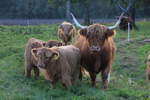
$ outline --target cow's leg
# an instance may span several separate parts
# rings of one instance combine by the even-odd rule
[[[82,81],[82,68],[80,67],[79,79]]]
[[[72,85],[79,85],[80,75],[80,72],[81,74],[83,73],[79,71],[81,71],[81,69],[80,68],[76,68],[76,70],[73,74],[71,79]],[[82,80],[82,77],[81,78]]]
[[[50,81],[51,83],[51,87],[54,88],[55,88],[56,82],[58,81],[55,80]]]
[[[72,86],[71,79],[71,77],[67,75],[63,75],[62,78],[62,83],[66,88],[70,88],[68,87]]]
[[[67,89],[72,86],[71,80],[63,80],[62,83]]]
[[[147,79],[150,80],[150,67],[148,65],[147,72]]]
[[[31,65],[27,65],[26,68],[26,75],[28,78],[31,77],[32,66]]]
[[[39,68],[35,66],[32,68],[34,69],[35,79],[38,79],[39,75]]]
[[[103,88],[106,89],[107,89],[109,81],[110,81],[110,77],[111,67],[108,67],[104,70],[103,70],[101,75],[102,77]]]
[[[92,85],[94,88],[96,84],[95,80],[96,82],[96,73],[89,72],[91,79]]]

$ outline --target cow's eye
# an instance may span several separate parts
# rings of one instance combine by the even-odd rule
[[[150,59],[146,60],[149,62],[150,62]]]

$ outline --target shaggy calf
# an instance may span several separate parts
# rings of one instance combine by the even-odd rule
[[[31,71],[34,70],[35,76],[35,78],[38,78],[39,76],[39,70],[37,66],[37,62],[35,58],[36,57],[33,57],[31,50],[35,48],[39,48],[44,46],[42,45],[46,43],[45,42],[34,38],[30,38],[32,39],[29,39],[26,45],[24,56],[25,62],[25,73],[27,77],[30,77],[31,75]]]
[[[62,46],[66,45],[62,42],[55,40],[48,40],[50,41],[46,42],[45,47],[49,47],[50,48],[54,46],[60,47],[58,46]]]
[[[59,26],[58,30],[58,34],[60,39],[66,44],[70,41],[71,41],[72,38],[73,40],[73,36],[74,38],[76,33],[76,29],[71,23],[67,22],[64,22]]]
[[[80,53],[79,49],[71,45],[67,46],[55,47],[50,48],[44,47],[42,48],[32,49],[33,55],[37,61],[38,62],[37,66],[47,71],[47,74],[52,84],[53,87],[57,81],[60,80],[64,86],[68,88],[69,87],[73,85],[71,84],[75,84],[79,77],[80,69]]]
[[[147,78],[150,82],[150,55],[149,53],[147,60]]]

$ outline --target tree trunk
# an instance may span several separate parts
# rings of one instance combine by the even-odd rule
[[[132,3],[134,3],[132,7],[131,6],[130,15],[133,21],[132,24],[133,25],[134,29],[138,30],[138,27],[136,26],[135,19],[136,10],[135,7],[135,2]]]
[[[135,23],[135,7],[133,5],[133,8],[131,10],[131,18],[132,18],[134,25]]]
[[[90,18],[90,14],[89,3],[88,2],[83,4],[85,5],[83,6],[84,8],[84,12],[85,10],[84,15],[84,24],[86,25],[90,25],[91,23]]]
[[[67,21],[70,21],[70,14],[71,4],[71,0],[67,0],[66,5],[66,17]]]
[[[84,20],[84,24],[86,25],[90,25],[91,23],[90,18],[89,9],[87,8],[85,9]]]

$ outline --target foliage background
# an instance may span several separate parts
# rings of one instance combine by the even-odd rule
[[[79,18],[83,18],[86,9],[89,9],[89,13],[91,18],[114,18],[114,16],[117,16],[121,12],[120,10],[114,1],[116,0],[4,0],[0,2],[0,18],[14,18],[27,19],[31,19],[36,18],[41,19],[46,18],[44,19],[53,18],[65,18],[66,16],[65,11],[66,13],[66,1],[70,1],[71,3],[71,11],[75,13],[75,15],[79,17]],[[136,0],[136,17],[141,18],[150,16],[150,1],[148,0]],[[123,0],[126,1],[128,0]]]

